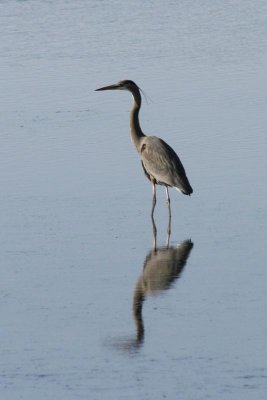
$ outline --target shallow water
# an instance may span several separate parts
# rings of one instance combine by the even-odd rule
[[[267,7],[264,1],[156,2],[60,1],[55,2],[23,1],[0,1],[1,106],[0,211],[1,266],[0,391],[4,399],[163,399],[265,399],[267,387],[266,342],[267,326],[265,312],[267,296],[266,283],[267,186],[266,181],[266,115]],[[120,92],[94,92],[95,88],[127,78],[135,80],[151,98],[143,102],[140,119],[144,132],[164,138],[180,155],[195,193],[190,198],[171,191],[172,219],[170,243],[166,249],[168,220],[164,189],[159,188],[155,220],[158,230],[156,248],[150,216],[152,193],[129,137],[129,112],[131,101],[129,94]]]

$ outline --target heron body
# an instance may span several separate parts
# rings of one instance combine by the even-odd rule
[[[141,106],[141,95],[139,87],[132,80],[124,80],[115,84],[96,89],[97,91],[108,90],[127,90],[133,95],[133,105],[130,114],[130,119],[131,137],[136,149],[140,156],[142,165],[146,176],[151,182],[153,186],[153,196],[152,217],[156,203],[156,185],[164,185],[166,189],[168,207],[170,213],[170,199],[168,189],[168,187],[174,187],[179,191],[186,195],[191,195],[193,191],[188,179],[184,168],[176,152],[165,142],[161,139],[155,136],[148,136],[144,134],[140,126],[139,119],[139,113]]]
[[[184,168],[178,156],[170,146],[160,138],[154,136],[150,136],[143,139],[143,143],[141,149],[141,158],[143,167],[152,183],[154,180],[156,184],[168,186],[176,188],[186,195],[190,195],[192,193],[192,189],[187,178]]]

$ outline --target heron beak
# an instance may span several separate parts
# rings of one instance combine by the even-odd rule
[[[119,89],[119,85],[118,84],[114,84],[112,85],[111,85],[103,87],[102,87],[94,90],[97,91],[112,90],[114,90]]]

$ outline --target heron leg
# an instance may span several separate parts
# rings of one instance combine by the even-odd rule
[[[169,212],[169,218],[171,218],[171,211],[170,202],[170,198],[168,188],[168,186],[166,186],[166,191],[167,201],[167,205]]]
[[[170,198],[168,188],[168,186],[166,186],[167,205],[168,206],[169,214],[169,218],[167,230],[167,246],[169,246],[169,242],[171,233],[171,215]]]
[[[155,206],[156,206],[156,186],[155,182],[152,182],[153,195],[152,204],[151,217],[153,218]]]
[[[171,215],[169,212],[169,219],[167,228],[167,232],[166,245],[168,249],[169,246],[170,239],[171,233]]]
[[[170,198],[168,188],[168,186],[165,186],[166,191],[167,203],[168,208],[170,209]]]

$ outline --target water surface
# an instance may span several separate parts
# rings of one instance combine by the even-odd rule
[[[4,399],[163,399],[265,399],[267,387],[266,344],[266,259],[265,240],[267,232],[266,137],[266,113],[267,9],[265,1],[148,2],[96,1],[12,1],[0,1],[1,111],[0,211],[1,267],[0,391]],[[189,199],[172,190],[172,231],[169,244],[166,248],[168,217],[164,190],[159,187],[155,221],[158,231],[156,248],[150,216],[152,193],[129,137],[130,94],[122,92],[94,92],[95,88],[127,78],[135,80],[152,99],[143,103],[140,118],[144,133],[161,136],[179,153],[195,192]]]

